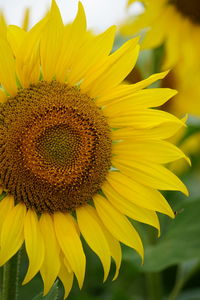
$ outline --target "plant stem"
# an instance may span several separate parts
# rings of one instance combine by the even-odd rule
[[[162,289],[163,285],[162,280],[162,276],[161,272],[146,272],[145,275],[146,279],[147,293],[148,293],[147,298],[149,300],[160,300],[162,299],[163,291]],[[155,245],[157,241],[157,234],[155,230],[151,228],[149,228],[147,229],[148,233],[148,241],[150,245]]]
[[[3,273],[2,288],[0,300],[18,300],[19,290],[19,272],[21,257],[21,250],[19,250],[17,254],[8,261],[3,267]]]
[[[146,278],[146,282],[148,294],[147,299],[150,300],[161,300],[162,298],[162,282],[161,278],[160,273],[156,273],[150,272],[152,273],[147,273],[145,274]]]

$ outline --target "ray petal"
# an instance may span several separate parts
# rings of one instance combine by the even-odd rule
[[[1,12],[0,14],[0,37],[6,40],[7,36],[7,26],[6,21],[3,14]]]
[[[102,187],[102,190],[111,204],[122,213],[131,218],[140,222],[148,224],[156,228],[160,233],[160,226],[158,218],[155,212],[141,207],[123,197],[115,190],[112,187],[108,182],[105,182]]]
[[[137,129],[138,128],[144,129],[145,128],[152,128],[167,122],[167,123],[171,122],[173,123],[182,124],[182,126],[186,126],[185,125],[183,121],[168,113],[164,111],[160,111],[155,109],[145,109],[141,110],[135,110],[132,112],[127,112],[120,115],[115,116],[114,111],[111,115],[110,113],[106,114],[106,111],[104,111],[104,115],[108,117],[108,121],[111,127],[114,128],[133,127]]]
[[[54,214],[54,223],[57,239],[61,248],[69,263],[72,270],[75,274],[77,278],[79,285],[80,289],[82,287],[84,279],[86,262],[85,255],[83,250],[81,241],[78,235],[76,227],[74,223],[73,217],[69,214],[65,214],[58,212]]]
[[[139,161],[128,161],[114,157],[113,160],[113,165],[118,168],[121,172],[135,180],[140,183],[159,190],[172,190],[181,191],[183,194],[188,195],[188,191],[186,187],[180,179],[174,174],[165,167],[161,165],[149,162]]]
[[[7,195],[4,199],[0,201],[0,234],[1,232],[2,226],[5,219],[7,215],[14,206],[14,197],[10,195]]]
[[[0,103],[5,103],[7,99],[7,97],[4,91],[5,90],[0,89]]]
[[[118,115],[128,112],[130,112],[138,109],[149,108],[160,106],[162,105],[168,100],[172,97],[177,94],[177,91],[173,90],[174,89],[162,88],[158,88],[152,89],[154,88],[150,89],[145,89],[137,92],[128,96],[120,98],[121,99],[117,98],[112,101],[112,100],[105,106],[104,111],[111,114]]]
[[[156,190],[145,186],[144,184],[137,183],[136,181],[125,175],[120,172],[110,172],[108,177],[107,178],[108,181],[113,188],[114,189],[123,197],[139,206],[143,207],[150,210],[157,211],[170,216],[170,217],[174,218],[174,214],[171,208],[166,200],[159,191]]]
[[[22,28],[26,31],[27,31],[29,26],[30,20],[30,9],[28,8],[26,8],[24,12],[23,20],[22,24]]]
[[[1,38],[0,39],[0,82],[6,90],[11,96],[15,96],[17,92],[16,74],[15,69],[15,62],[12,51],[7,41]]]
[[[96,219],[97,218],[95,210],[92,206],[88,205],[86,205],[76,209],[76,211],[78,224],[81,232],[86,241],[91,248],[99,257],[102,263],[104,270],[104,281],[105,281],[109,273],[110,267],[110,251],[109,246],[100,225]]]
[[[135,141],[128,141],[119,143],[115,143],[113,146],[113,153],[115,153],[119,159],[124,159],[122,158],[126,157],[126,160],[135,161],[140,161],[144,159],[145,156],[145,161],[154,162],[160,164],[165,164],[179,159],[184,158],[189,162],[185,155],[179,148],[172,144],[166,141],[158,140],[139,140],[138,142],[137,138]]]
[[[114,280],[118,277],[119,271],[121,264],[122,257],[122,253],[120,244],[116,238],[110,233],[102,222],[98,216],[98,222],[99,222],[102,229],[107,240],[110,250],[111,255],[115,263],[116,267],[115,276],[114,274],[113,280]]]
[[[2,265],[7,261],[18,251],[22,244],[24,240],[24,235],[23,231],[24,225],[24,221],[26,213],[26,207],[24,204],[20,203],[19,204],[12,208],[8,213],[3,223],[1,233],[1,240],[0,261],[0,265]]]
[[[20,47],[27,34],[26,33],[23,29],[15,25],[9,25],[7,31],[7,38],[10,45],[15,56],[15,57],[19,57],[17,56],[20,55]]]
[[[138,129],[132,128],[123,128],[116,130],[115,129],[112,133],[113,140],[126,140],[132,142],[135,140],[142,140],[157,139],[158,137],[161,139],[167,139],[172,136],[176,133],[183,127],[183,123],[178,123],[166,122],[152,128],[147,128],[141,129],[143,128]]]
[[[152,75],[145,79],[134,84],[122,84],[101,95],[102,96],[96,99],[98,100],[96,100],[99,105],[104,105],[110,102],[111,100],[124,98],[125,97],[129,97],[127,96],[132,95],[137,92],[157,81],[164,78],[169,72],[170,71],[164,71],[166,72],[157,73]]]
[[[63,284],[65,292],[64,294],[64,298],[66,299],[70,292],[73,284],[74,273],[73,272],[69,272],[67,268],[66,267],[62,261],[61,264],[60,270],[58,275]]]
[[[41,39],[40,48],[40,54],[42,70],[44,80],[49,81],[53,80],[52,79],[55,74],[55,69],[57,62],[57,57],[59,56],[62,43],[63,33],[64,27],[60,13],[60,12],[57,5],[55,1],[53,0],[51,10],[49,16],[49,20],[46,25],[43,32]]]
[[[143,246],[140,238],[139,235],[132,225],[125,216],[118,211],[109,203],[107,199],[106,199],[100,195],[96,194],[93,198],[95,206],[97,210],[99,217],[102,221],[106,227],[115,238],[123,243],[128,246],[134,249],[138,252],[142,259],[143,259]]]
[[[89,77],[91,73],[95,74],[96,69],[99,64],[103,61],[110,52],[112,48],[114,40],[114,36],[116,31],[116,27],[112,26],[109,28],[104,32],[97,36],[91,38],[86,42],[83,45],[80,49],[78,55],[77,60],[79,60],[79,64],[74,64],[74,66],[69,74],[68,79],[71,85],[79,81],[83,78],[87,78]]]
[[[38,217],[35,211],[29,209],[25,217],[24,232],[26,250],[29,260],[29,265],[27,273],[24,279],[22,284],[25,284],[32,279],[35,275],[40,269],[42,265],[44,259],[45,251],[43,237],[40,230],[39,224]]]
[[[40,218],[39,223],[40,229],[43,237],[45,248],[45,254],[43,263],[40,270],[41,274],[44,284],[44,296],[48,293],[54,282],[55,281],[60,269],[60,260],[59,253],[60,251],[57,242],[54,229],[52,218],[49,214],[45,213],[43,213]]]
[[[69,81],[69,76],[71,76],[71,72],[75,72],[76,67],[78,64],[79,68],[78,71],[81,72],[81,62],[83,58],[83,55],[80,55],[80,48],[87,38],[86,33],[86,18],[83,6],[81,2],[79,2],[77,15],[72,24],[71,24],[64,28],[62,46],[60,50],[60,55],[58,56],[56,68],[56,79],[64,83],[67,77]],[[73,68],[69,67],[73,64]],[[77,59],[79,63],[77,64]],[[70,68],[70,73],[69,71]]]
[[[89,74],[81,86],[82,91],[87,94],[93,98],[100,96],[108,90],[116,86],[123,81],[123,80],[129,73],[133,68],[136,62],[138,56],[139,50],[139,45],[137,44],[138,40],[137,38],[127,41],[120,49],[119,49],[109,56],[108,56],[107,60],[102,63],[101,67],[98,68],[95,73],[93,71],[90,77]]]
[[[28,32],[22,31],[24,30],[17,28],[11,30],[14,30],[12,37],[11,35],[11,40],[14,35],[14,40],[10,41],[13,49],[14,49],[16,58],[16,71],[20,81],[23,87],[27,88],[30,84],[37,83],[39,79],[40,73],[40,61],[39,48],[41,36],[45,25],[48,19],[49,18],[45,17],[39,22]],[[15,41],[18,43],[15,45]]]

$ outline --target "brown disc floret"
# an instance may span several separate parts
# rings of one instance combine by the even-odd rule
[[[43,81],[19,91],[16,96],[0,106],[0,157],[1,183],[5,189],[14,196],[16,202],[24,202],[28,208],[33,208],[38,212],[70,211],[90,201],[92,196],[98,191],[104,181],[111,164],[111,143],[110,130],[106,120],[102,113],[101,109],[97,107],[93,99],[82,93],[76,88],[54,81],[49,83]]]

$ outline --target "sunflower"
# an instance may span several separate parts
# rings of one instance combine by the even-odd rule
[[[121,29],[122,34],[129,35],[134,34],[143,29],[148,29],[142,42],[142,47],[146,49],[159,47],[161,44],[165,43],[165,59],[163,65],[163,69],[170,68],[180,61],[185,65],[189,66],[193,65],[194,66],[199,65],[199,59],[200,45],[199,41],[200,29],[200,0],[145,0],[139,0],[144,6],[144,12],[135,18],[133,18],[123,25]],[[128,5],[134,2],[134,0],[129,0]]]
[[[199,117],[200,115],[200,105],[199,101],[200,95],[200,88],[199,84],[200,76],[200,69],[191,67],[192,68],[188,68],[179,62],[171,71],[162,81],[162,87],[168,87],[173,88],[178,90],[178,94],[173,98],[173,101],[169,101],[162,107],[167,111],[172,113],[179,117],[180,117],[187,113],[191,114],[191,115]],[[189,73],[192,76],[188,76]]]
[[[0,265],[5,264],[20,248],[24,242],[29,261],[28,271],[22,284],[28,283],[39,271],[44,283],[44,295],[48,292],[57,277],[63,282],[66,298],[71,288],[75,274],[80,288],[83,284],[85,274],[86,260],[81,240],[81,235],[101,260],[104,271],[104,281],[108,275],[112,257],[116,264],[115,279],[118,274],[121,261],[121,253],[120,242],[136,250],[143,260],[143,247],[140,237],[128,218],[151,225],[160,230],[157,211],[174,218],[174,214],[168,203],[158,190],[180,190],[187,195],[187,190],[183,183],[163,165],[185,156],[179,149],[165,140],[172,135],[184,125],[182,121],[167,113],[152,108],[159,106],[173,96],[176,92],[170,89],[143,89],[149,85],[165,76],[166,72],[153,75],[142,81],[128,86],[121,83],[133,68],[138,56],[139,48],[137,39],[131,39],[115,52],[111,54],[116,28],[112,26],[104,32],[96,36],[87,33],[84,10],[80,2],[75,20],[67,26],[63,24],[58,7],[54,0],[48,15],[27,32],[16,26],[6,26],[6,34],[0,36],[0,80],[1,84],[0,129],[1,140],[0,149],[0,182],[4,197],[0,204]]]

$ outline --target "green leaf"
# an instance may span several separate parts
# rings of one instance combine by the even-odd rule
[[[41,293],[34,297],[32,300],[40,300],[44,299],[42,291]]]
[[[168,267],[172,265],[178,264],[188,260],[196,258],[200,258],[200,200],[195,200],[197,201],[186,202],[182,204],[182,212],[177,215],[175,219],[171,221],[167,231],[158,241],[155,245],[150,245],[145,247],[145,258],[144,265],[139,269],[142,271],[153,272],[157,272],[163,270]],[[138,259],[134,256],[133,258],[133,253],[127,252],[125,259],[133,261]]]
[[[179,300],[199,300],[200,298],[200,289],[198,288],[196,289],[192,289],[184,292],[180,294],[180,296],[176,299]]]
[[[50,291],[46,296],[43,296],[43,293],[38,294],[37,296],[32,299],[33,300],[58,300],[59,292],[59,286],[58,281],[56,281]]]

